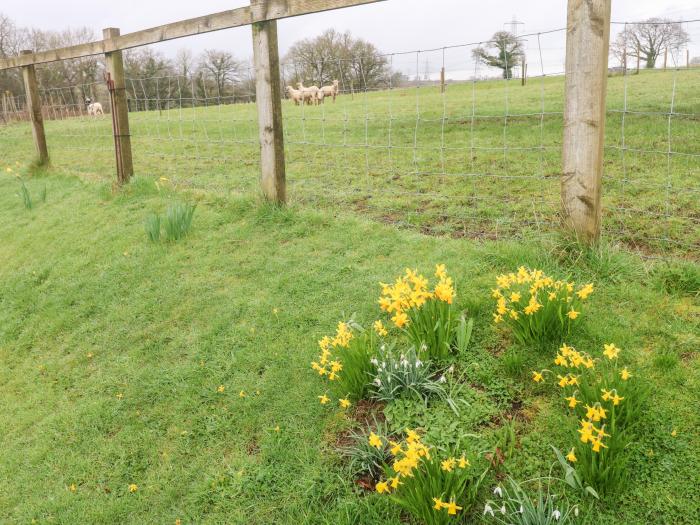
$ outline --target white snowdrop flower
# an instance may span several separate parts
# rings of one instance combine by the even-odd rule
[[[500,486],[496,486],[493,491],[493,494],[498,496],[501,497],[503,496],[501,487]]]
[[[377,359],[375,358],[371,358],[371,362],[375,367],[379,365],[379,363]]]
[[[557,509],[558,510],[554,510],[552,514],[552,517],[557,521],[559,520],[561,516],[561,512]]]
[[[524,512],[524,508],[521,504],[518,512],[521,514],[525,513]]]
[[[418,359],[415,364],[416,368],[420,368],[421,367],[423,363]]]
[[[506,513],[506,508],[504,504],[500,509],[500,511],[504,516]]]
[[[402,352],[400,355],[400,360],[403,361],[405,360],[405,356]]]
[[[454,365],[452,365],[448,368],[448,371],[451,375],[454,371]]]
[[[489,514],[494,517],[494,513],[492,507],[488,504],[486,504],[484,508],[483,516],[484,515]]]
[[[378,387],[381,387],[382,383],[380,379],[378,378],[374,378],[376,379],[372,382]]]
[[[445,383],[447,381],[445,376],[443,375],[438,379],[439,383]]]
[[[576,507],[575,505],[574,510],[575,517],[578,517],[579,515],[579,509],[577,505]]]
[[[424,343],[422,343],[420,349],[422,351],[426,351],[427,349],[427,345]]]
[[[386,349],[386,345],[384,344],[382,344],[380,348],[383,352]]]

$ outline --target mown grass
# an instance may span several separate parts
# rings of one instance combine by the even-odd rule
[[[438,238],[386,226],[352,214],[298,204],[280,210],[253,198],[171,188],[171,183],[141,177],[113,196],[109,182],[87,181],[49,170],[24,180],[31,193],[47,187],[48,201],[27,211],[22,204],[16,177],[0,173],[0,402],[0,521],[10,523],[193,523],[256,523],[399,524],[402,519],[387,498],[364,492],[354,484],[336,449],[337,433],[354,424],[337,409],[318,405],[321,386],[308,365],[317,352],[316,340],[353,312],[364,323],[377,316],[378,282],[389,280],[406,266],[430,270],[435,262],[445,262],[458,284],[458,305],[476,319],[472,346],[456,363],[468,379],[460,398],[470,403],[458,418],[441,402],[423,409],[399,404],[387,408],[391,425],[424,424],[431,439],[485,446],[496,443],[502,424],[512,416],[518,442],[503,467],[518,479],[546,474],[554,460],[549,444],[564,448],[570,440],[553,393],[528,381],[527,370],[546,366],[550,358],[516,347],[491,325],[492,299],[488,296],[496,274],[523,264],[596,284],[584,317],[585,329],[570,343],[590,351],[611,340],[621,347],[635,376],[650,381],[654,391],[640,441],[635,443],[628,488],[616,501],[592,506],[586,523],[697,523],[700,489],[694,481],[700,464],[700,370],[697,351],[700,341],[700,301],[694,288],[697,266],[649,262],[609,245],[590,253],[554,239],[524,242]],[[146,240],[144,218],[182,200],[198,204],[192,233],[178,243],[155,244]],[[519,354],[522,366],[513,366],[507,354]]]
[[[284,107],[289,189],[292,201],[344,210],[350,209],[378,220],[431,234],[494,239],[556,233],[559,224],[563,93],[563,77],[532,78],[524,88],[518,82],[491,81],[449,84],[444,97],[435,85],[342,95],[335,104],[327,103],[321,107],[296,107],[288,100]],[[700,68],[609,77],[604,192],[604,225],[607,237],[650,255],[669,254],[692,256],[700,247],[698,243],[700,144]],[[257,194],[259,158],[255,104],[217,105],[213,98],[200,108],[180,108],[178,99],[171,110],[132,113],[130,117],[136,172],[144,177],[167,177],[181,186],[242,195]],[[88,119],[51,120],[46,124],[53,165],[97,180],[112,180],[115,165],[109,117],[102,120]],[[9,161],[30,159],[32,152],[30,128],[22,124],[0,129],[0,143],[9,153]]]

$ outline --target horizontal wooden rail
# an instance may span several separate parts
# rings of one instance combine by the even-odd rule
[[[274,20],[342,8],[379,2],[384,0],[269,0],[265,2],[256,2],[251,5],[204,16],[167,24],[156,27],[122,35],[114,38],[57,49],[12,57],[0,60],[0,70],[36,64],[97,55],[210,32],[248,25],[258,22]]]

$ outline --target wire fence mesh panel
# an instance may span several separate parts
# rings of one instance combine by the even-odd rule
[[[431,234],[476,238],[546,235],[560,231],[565,28],[517,36],[524,55],[512,64],[486,65],[478,53],[495,42],[474,42],[431,49],[383,54],[362,48],[355,53],[300,55],[289,54],[281,67],[286,167],[291,201],[355,212],[385,222]],[[611,56],[608,84],[603,191],[603,235],[649,256],[677,255],[696,258],[700,248],[700,67],[689,67],[687,47],[679,46],[664,53],[666,68],[636,68],[639,61],[626,51],[619,57]],[[208,56],[210,67],[135,67],[125,53],[126,84],[135,174],[187,187],[245,194],[259,194],[260,152],[254,71],[249,63],[232,61],[225,54]],[[109,94],[103,81],[42,89],[41,93],[51,161],[58,168],[109,181],[114,180],[115,164]],[[5,103],[0,138],[8,163],[26,161],[34,151],[22,96]],[[700,21],[684,21],[683,26],[692,41],[700,41]],[[614,23],[613,32],[624,32],[632,23]],[[101,103],[102,113],[90,109],[95,101]],[[142,55],[157,63],[147,47]]]

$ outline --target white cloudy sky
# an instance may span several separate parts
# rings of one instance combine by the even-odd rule
[[[355,35],[370,40],[386,53],[437,48],[487,39],[515,16],[523,23],[518,29],[522,35],[564,27],[566,14],[566,0],[477,0],[387,0],[379,3],[280,21],[279,27],[281,52],[298,39],[318,34],[328,27],[350,31]],[[103,27],[118,27],[124,33],[245,5],[246,0],[200,0],[196,1],[150,0],[120,0],[116,2],[102,2],[94,0],[1,0],[0,10],[15,20],[18,25],[59,30],[67,27],[88,26],[100,32]],[[675,19],[700,19],[700,0],[613,0],[613,21],[633,21],[659,15]],[[158,49],[171,56],[179,47],[188,47],[196,53],[206,48],[222,48],[231,50],[238,58],[248,58],[251,54],[249,28],[237,28],[157,45]],[[536,37],[528,38],[530,72],[534,74],[543,68],[547,73],[561,70],[563,62],[564,32],[541,36],[539,44]],[[442,51],[420,54],[394,56],[394,66],[408,73],[419,71],[422,75],[427,67],[433,75],[443,63]],[[469,59],[469,48],[458,48],[446,51],[444,59],[449,76],[458,77],[473,64]],[[700,55],[700,22],[687,25],[692,38],[691,55]],[[544,58],[538,60],[540,49]],[[613,26],[614,32],[621,26]]]

